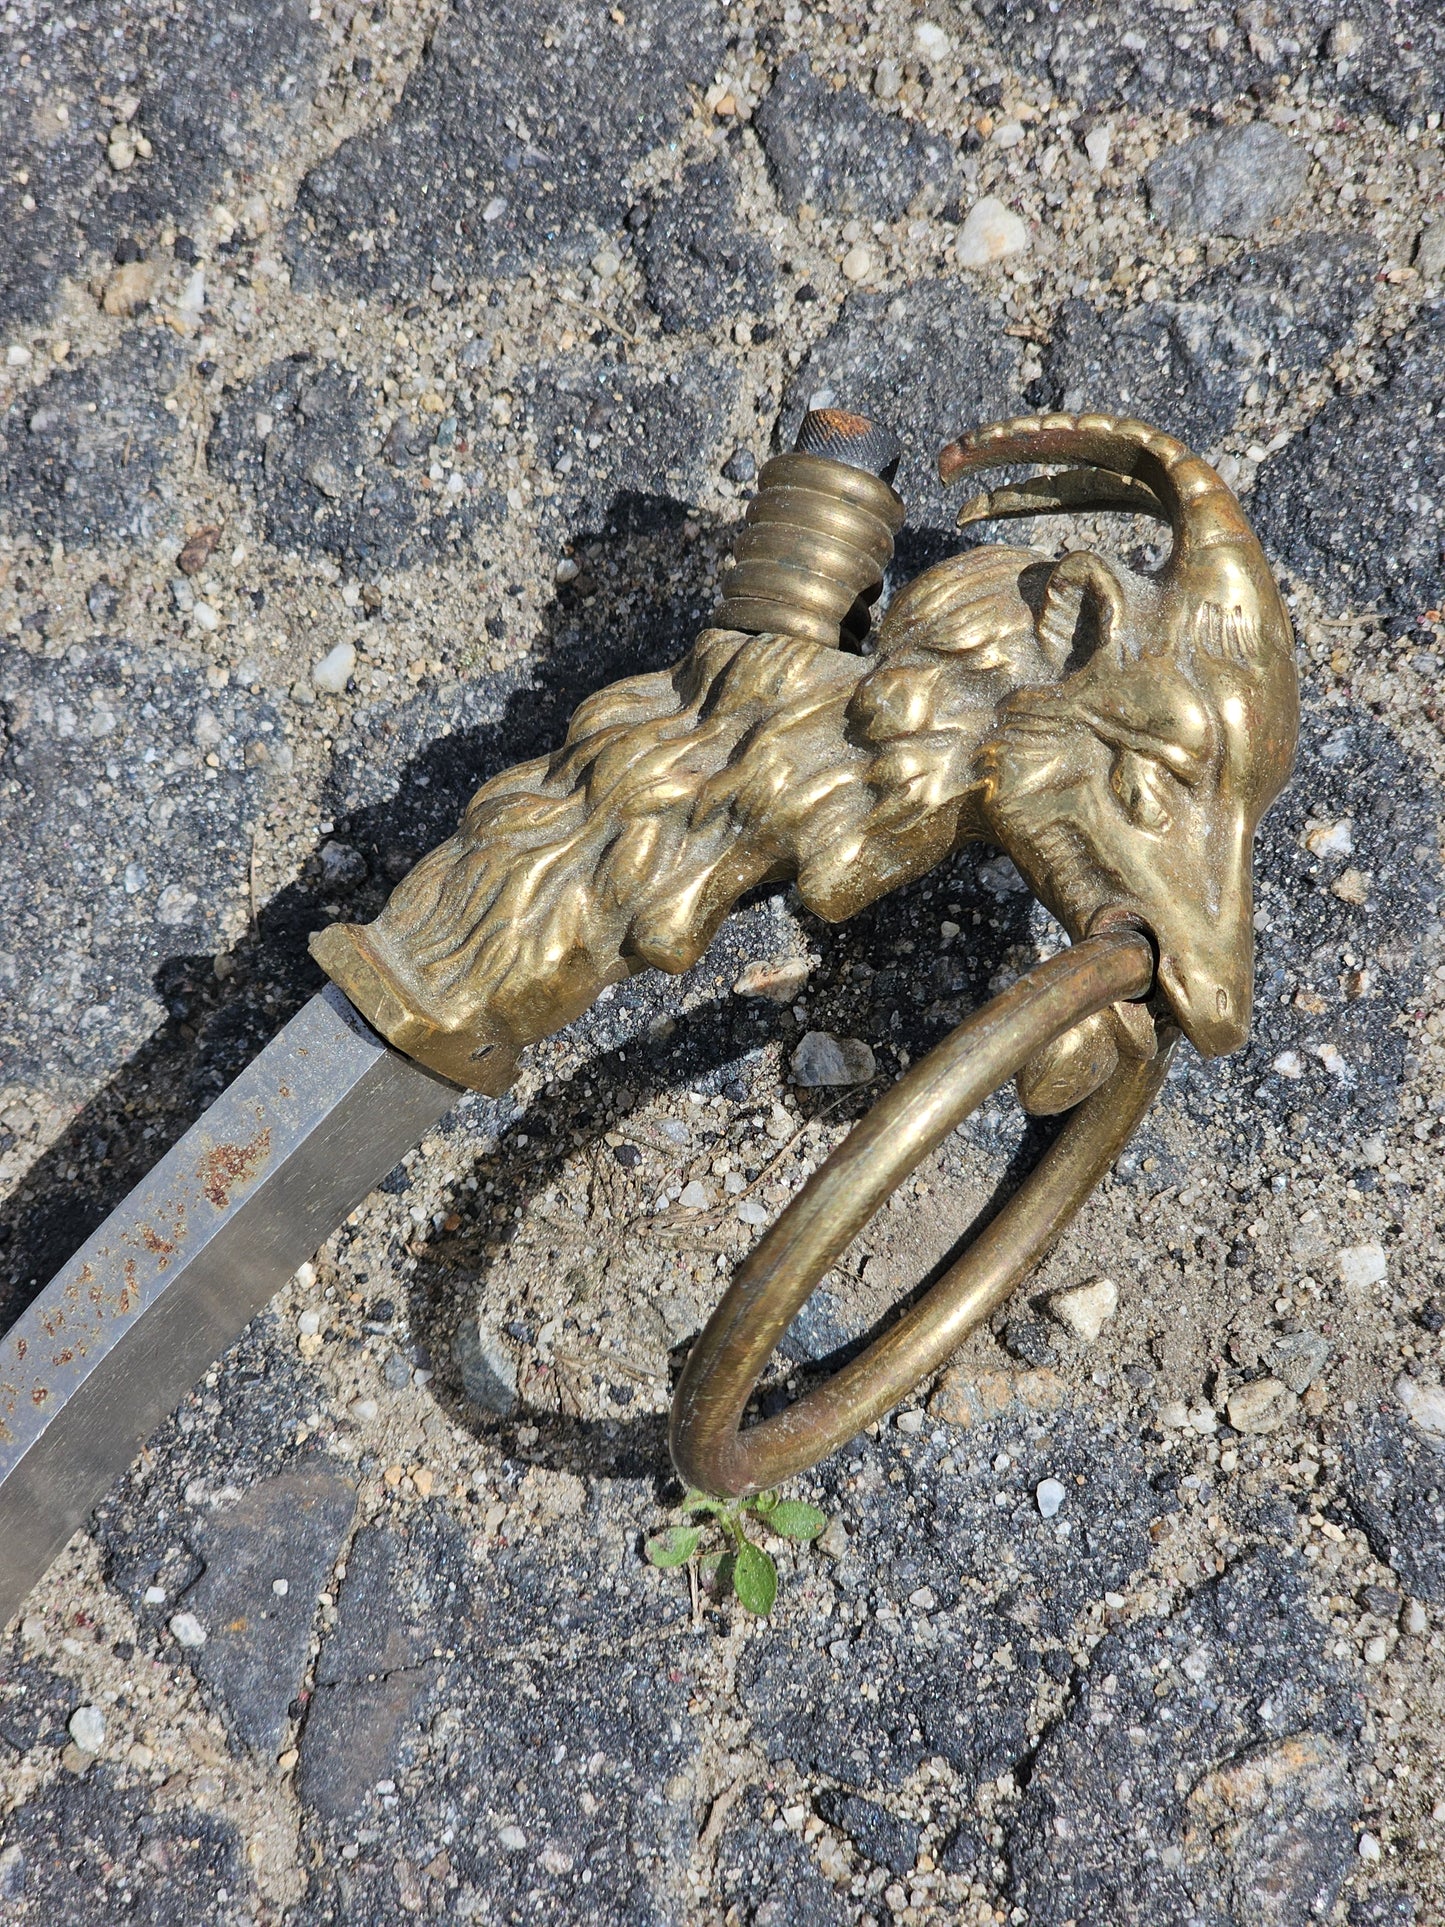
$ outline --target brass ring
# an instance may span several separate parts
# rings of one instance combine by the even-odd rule
[[[1012,1291],[1056,1238],[1126,1143],[1163,1082],[1175,1035],[1168,1033],[1152,1060],[1124,1062],[1105,1085],[1077,1108],[1030,1178],[923,1299],[857,1358],[777,1415],[742,1430],[744,1410],[769,1356],[819,1281],[898,1184],[965,1118],[1039,1049],[1094,1012],[1147,993],[1155,970],[1151,943],[1134,928],[1115,928],[1093,934],[1030,971],[957,1028],[871,1109],[754,1247],[691,1352],[674,1398],[670,1442],[674,1464],[688,1484],[720,1497],[764,1489],[812,1465],[888,1411],[916,1382],[944,1362],[968,1333]]]

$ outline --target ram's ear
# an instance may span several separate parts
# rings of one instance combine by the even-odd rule
[[[1065,556],[1052,570],[1036,623],[1040,646],[1053,671],[1061,677],[1102,656],[1112,664],[1123,665],[1128,606],[1125,589],[1111,566],[1096,554],[1080,551]]]

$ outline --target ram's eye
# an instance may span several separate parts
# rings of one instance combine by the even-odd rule
[[[1130,750],[1121,750],[1116,754],[1111,773],[1111,788],[1132,822],[1143,829],[1157,833],[1168,828],[1171,819],[1168,797],[1171,778],[1159,761]]]

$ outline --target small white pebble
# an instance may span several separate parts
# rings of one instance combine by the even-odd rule
[[[1067,1496],[1066,1487],[1059,1481],[1052,1478],[1046,1478],[1037,1485],[1035,1495],[1039,1513],[1045,1519],[1051,1519],[1059,1512]]]
[[[219,612],[208,602],[198,600],[194,605],[191,613],[196,625],[207,633],[214,633],[220,628],[221,618]]]
[[[22,367],[28,365],[32,360],[31,350],[21,344],[10,344],[6,350],[6,365],[10,367]]]
[[[924,1423],[924,1412],[918,1408],[910,1408],[899,1413],[895,1420],[896,1429],[907,1435],[916,1435],[921,1431]]]
[[[1361,1289],[1385,1280],[1389,1272],[1385,1252],[1379,1242],[1372,1241],[1337,1250],[1335,1259],[1337,1275],[1347,1287]]]
[[[99,1707],[92,1705],[81,1705],[71,1717],[68,1724],[68,1730],[73,1741],[82,1751],[92,1755],[98,1755],[105,1743],[106,1725],[104,1715]]]
[[[520,1852],[525,1850],[527,1845],[527,1835],[518,1825],[508,1825],[499,1830],[497,1836],[499,1845],[507,1852]]]
[[[678,1198],[678,1203],[684,1208],[692,1210],[701,1210],[706,1208],[709,1202],[708,1190],[699,1180],[693,1179],[683,1186]]]
[[[333,694],[342,694],[357,665],[357,650],[349,640],[338,643],[312,666],[311,678],[318,688]]]
[[[851,282],[860,283],[868,280],[875,270],[875,260],[872,250],[861,242],[848,249],[840,264],[844,277]]]
[[[764,999],[780,1006],[791,1004],[808,979],[810,968],[808,958],[785,956],[751,961],[733,984],[734,995]]]
[[[611,247],[604,247],[593,256],[590,265],[600,279],[609,280],[617,275],[621,267],[621,256]]]
[[[1369,1863],[1378,1862],[1381,1857],[1381,1846],[1379,1840],[1370,1832],[1366,1831],[1361,1834],[1358,1845],[1358,1851],[1361,1858]]]
[[[207,1633],[200,1621],[192,1613],[183,1612],[173,1615],[169,1622],[169,1629],[178,1644],[184,1648],[198,1648],[206,1643]]]
[[[569,583],[577,579],[581,572],[581,566],[576,560],[570,557],[563,557],[557,562],[554,572],[554,579],[560,584]]]
[[[1307,833],[1305,840],[1307,848],[1314,854],[1320,856],[1347,855],[1353,854],[1354,849],[1351,819],[1345,818],[1329,824],[1318,824]]]
[[[930,1612],[936,1609],[937,1603],[936,1596],[931,1588],[925,1586],[916,1590],[909,1595],[909,1603],[921,1611]]]
[[[1294,1050],[1285,1050],[1277,1055],[1272,1063],[1272,1068],[1278,1075],[1293,1080],[1297,1080],[1303,1077],[1305,1069],[1304,1061],[1300,1053]]]
[[[278,1597],[285,1597],[289,1592],[289,1581],[284,1578],[277,1578],[272,1581],[272,1593]]]
[[[820,1551],[835,1559],[841,1559],[848,1550],[849,1539],[846,1527],[841,1519],[835,1516],[829,1523],[815,1543]]]
[[[990,266],[1029,247],[1028,228],[1019,216],[995,196],[985,196],[974,205],[959,230],[954,255],[960,267],[974,269]]]
[[[769,1218],[768,1207],[760,1200],[753,1198],[744,1198],[737,1203],[736,1214],[741,1223],[753,1226],[761,1226],[767,1223]]]
[[[375,1420],[379,1410],[377,1400],[367,1397],[359,1397],[350,1401],[346,1408],[348,1416],[357,1424],[368,1424]]]
[[[308,1289],[316,1284],[317,1276],[316,1265],[308,1261],[299,1266],[295,1274],[296,1283],[304,1289]]]
[[[321,1315],[317,1310],[309,1310],[301,1313],[298,1318],[297,1323],[299,1333],[303,1335],[315,1335],[320,1331]]]
[[[1408,1634],[1422,1637],[1429,1629],[1430,1622],[1428,1614],[1423,1604],[1416,1600],[1410,1600],[1405,1607],[1402,1620],[1403,1630]]]
[[[1116,1592],[1106,1591],[1104,1598],[1106,1607],[1114,1611],[1122,1610],[1127,1603],[1125,1596]]]
[[[165,1602],[167,1596],[164,1588],[158,1585],[153,1584],[146,1587],[143,1594],[143,1603],[150,1605],[157,1605]]]
[[[1168,1400],[1159,1407],[1157,1415],[1159,1424],[1168,1429],[1181,1430],[1187,1428],[1190,1422],[1189,1408],[1181,1399]]]
[[[1382,1665],[1388,1656],[1389,1648],[1387,1639],[1382,1635],[1376,1635],[1366,1641],[1363,1648],[1363,1657],[1366,1664],[1373,1666]]]
[[[1445,1444],[1445,1387],[1428,1384],[1407,1374],[1400,1374],[1394,1387],[1397,1398],[1415,1427],[1434,1442]]]
[[[1236,1388],[1229,1396],[1226,1409],[1230,1425],[1239,1433],[1262,1434],[1276,1430],[1288,1422],[1298,1410],[1298,1399],[1275,1377],[1263,1377]]]
[[[1099,1277],[1092,1280],[1054,1293],[1047,1301],[1047,1310],[1054,1319],[1087,1345],[1097,1340],[1105,1323],[1114,1316],[1118,1303],[1118,1291],[1113,1279]]]
[[[942,61],[949,54],[952,44],[950,36],[942,27],[931,21],[922,21],[915,24],[913,35],[914,50],[927,59]]]
[[[1096,172],[1102,173],[1109,161],[1112,146],[1113,130],[1110,122],[1092,128],[1084,140],[1085,153]]]

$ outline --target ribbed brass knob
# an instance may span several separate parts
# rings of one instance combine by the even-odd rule
[[[891,433],[866,418],[831,409],[812,411],[804,419],[794,452],[771,459],[763,469],[714,618],[715,626],[753,633],[786,633],[836,648],[844,635],[856,642],[867,632],[870,606],[877,597],[905,511],[901,500],[884,477],[896,467],[899,446]]]

